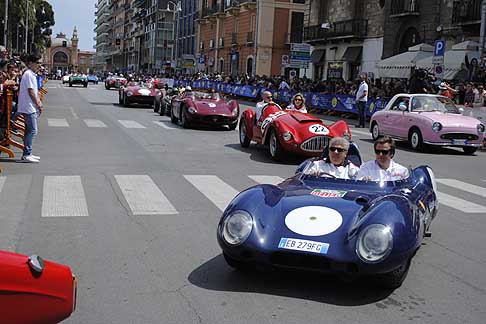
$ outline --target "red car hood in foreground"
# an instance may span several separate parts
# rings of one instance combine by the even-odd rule
[[[472,128],[476,129],[477,125],[481,123],[478,119],[472,117],[466,116],[459,114],[445,113],[436,111],[434,112],[416,112],[421,116],[426,117],[435,122],[439,122],[445,127],[459,127]]]
[[[8,252],[0,251],[0,323],[13,324],[47,324],[58,323],[68,317],[74,311],[76,299],[76,282],[69,267],[44,260],[44,268],[42,272],[37,272],[28,265],[29,257],[22,255]]]

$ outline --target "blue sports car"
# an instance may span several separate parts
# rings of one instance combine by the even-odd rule
[[[88,83],[90,82],[94,84],[98,84],[99,80],[97,76],[92,74],[90,74],[87,76],[88,82]]]
[[[225,259],[230,266],[239,269],[246,269],[254,267],[284,268],[308,270],[338,274],[346,278],[355,278],[361,275],[374,275],[381,286],[394,289],[400,286],[407,275],[412,259],[425,237],[430,236],[429,228],[432,221],[437,214],[438,204],[434,174],[429,167],[423,166],[411,170],[409,179],[399,181],[379,182],[337,179],[326,175],[319,177],[307,175],[303,171],[310,162],[306,161],[298,170],[297,174],[277,185],[258,185],[241,192],[229,205],[224,212],[217,229],[217,238]],[[353,161],[362,161],[359,157]]]

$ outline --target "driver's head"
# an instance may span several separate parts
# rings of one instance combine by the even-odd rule
[[[329,145],[329,158],[330,162],[336,166],[339,166],[344,164],[349,147],[349,141],[344,138],[340,137],[335,137],[330,140]]]
[[[390,136],[384,136],[375,141],[374,145],[374,149],[377,163],[383,168],[386,169],[389,167],[391,161],[394,156],[395,152],[395,142]]]
[[[264,102],[268,103],[273,102],[273,96],[271,92],[269,91],[263,91],[262,94],[262,98]]]

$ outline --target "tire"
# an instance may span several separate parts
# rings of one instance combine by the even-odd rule
[[[156,113],[158,113],[159,109],[159,107],[156,100],[154,99],[153,107],[153,111]]]
[[[129,103],[126,96],[123,96],[123,104],[121,104],[125,107],[129,107]]]
[[[372,123],[371,130],[372,138],[375,142],[380,136],[379,127],[377,123],[375,122]]]
[[[180,111],[181,123],[183,127],[184,128],[189,128],[189,121],[188,121],[183,107],[181,107]]]
[[[232,124],[228,124],[229,130],[235,130],[237,126],[237,122],[236,122]]]
[[[477,147],[473,147],[465,146],[467,147],[462,147],[463,150],[465,154],[467,154],[471,155],[475,153],[478,149]]]
[[[120,93],[119,95],[119,105],[122,105],[123,103],[122,98]]]
[[[87,88],[88,86],[87,82],[85,85],[84,83],[84,87]]]
[[[241,147],[245,148],[249,147],[251,140],[251,139],[246,136],[246,127],[244,119],[243,118],[240,120],[239,131],[239,135],[240,143]]]
[[[423,149],[423,139],[420,130],[416,128],[414,128],[410,131],[409,138],[409,142],[411,147],[415,150],[419,151]]]
[[[407,259],[401,266],[396,269],[390,272],[383,274],[377,275],[378,284],[384,288],[389,289],[395,289],[400,287],[405,279],[408,273],[411,263],[411,259]]]
[[[110,87],[109,86],[105,84],[105,88],[106,90],[110,90]]]
[[[172,111],[173,107],[171,107],[170,110],[170,114],[171,122],[175,124],[177,124],[178,119],[173,115]]]
[[[159,102],[159,106],[158,111],[159,115],[162,116],[166,115],[167,111],[166,110],[166,106],[161,103],[163,102]]]
[[[247,271],[251,269],[250,265],[242,261],[237,260],[231,257],[225,253],[223,251],[223,256],[227,264],[231,267],[237,270],[243,271]]]
[[[273,160],[278,161],[282,160],[284,152],[278,139],[276,131],[272,129],[270,134],[269,145],[269,151],[271,156]]]
[[[74,85],[71,83],[69,83],[69,87],[72,87]]]

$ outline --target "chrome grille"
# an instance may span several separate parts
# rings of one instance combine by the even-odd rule
[[[325,147],[326,147],[329,141],[329,137],[325,136],[316,136],[309,139],[302,143],[300,147],[303,151],[312,152],[322,152],[324,148]]]
[[[448,133],[440,135],[441,139],[458,139],[473,140],[477,140],[479,137],[477,135],[465,133]]]

